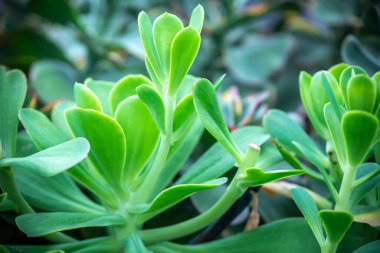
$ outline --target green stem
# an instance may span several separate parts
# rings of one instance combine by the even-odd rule
[[[33,208],[29,205],[25,199],[18,190],[13,178],[13,170],[10,168],[0,168],[0,185],[3,191],[7,193],[8,198],[16,204],[18,208],[17,212],[21,214],[34,213]],[[73,242],[77,240],[60,232],[56,232],[56,233],[45,236],[45,238],[53,242],[62,243]]]
[[[321,252],[324,253],[335,253],[337,249],[338,245],[338,244],[331,243],[327,238],[326,240],[322,246],[321,248]]]
[[[162,241],[170,240],[182,237],[193,233],[209,225],[215,221],[225,213],[236,201],[245,192],[237,186],[237,180],[234,178],[232,182],[223,196],[215,205],[205,212],[198,216],[189,220],[173,225],[165,227],[145,230],[139,232],[139,235],[143,241],[147,244],[152,244],[157,242]]]
[[[356,173],[356,169],[351,166],[347,166],[344,173],[343,178],[339,192],[338,197],[335,208],[336,211],[339,211],[350,212],[350,199],[354,182],[355,180]]]

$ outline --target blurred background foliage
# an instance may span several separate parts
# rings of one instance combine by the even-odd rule
[[[176,14],[186,23],[193,8],[199,3],[203,5],[206,13],[201,48],[191,73],[215,81],[223,74],[227,74],[220,91],[220,99],[226,120],[231,130],[244,125],[260,123],[262,117],[269,108],[275,107],[289,112],[310,130],[299,99],[298,76],[301,69],[311,73],[328,68],[342,61],[363,67],[371,76],[380,69],[380,3],[376,0],[207,0],[70,0],[0,0],[0,65],[22,69],[28,76],[30,86],[26,106],[35,107],[47,112],[59,101],[73,99],[73,86],[75,82],[82,82],[89,77],[95,80],[116,81],[127,74],[145,73],[144,52],[138,33],[137,16],[140,11],[145,9],[153,18],[166,11]],[[260,212],[260,222],[264,223],[300,214],[293,202],[280,194],[275,194],[275,188],[288,189],[291,183],[305,184],[305,177],[292,179],[287,185],[267,185],[256,195],[247,194],[235,207],[237,211],[227,214],[217,225],[195,238],[191,242],[209,241],[210,230],[217,234],[227,225],[222,222],[226,219],[241,227],[249,214],[247,205],[260,199],[259,209],[254,208],[250,215]],[[187,201],[153,222],[159,223],[187,218],[183,217],[208,208],[222,193],[225,188],[221,187],[202,195],[194,196],[191,201]],[[202,140],[197,156],[214,141],[207,134]],[[307,182],[311,189],[323,194],[325,190],[319,183],[312,180]],[[353,230],[353,237],[360,235],[360,231],[371,228],[367,227]],[[233,233],[233,228],[223,234]]]

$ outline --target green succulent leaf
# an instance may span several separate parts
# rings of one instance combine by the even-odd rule
[[[16,223],[19,228],[30,237],[36,237],[46,235],[55,232],[79,228],[88,227],[100,227],[114,225],[119,225],[123,224],[124,220],[121,216],[116,215],[112,214],[95,214],[58,212],[54,212],[50,213],[32,213],[21,215],[16,218]]]
[[[160,59],[161,67],[165,76],[169,74],[170,65],[171,57],[171,50],[174,39],[178,32],[182,30],[183,26],[182,22],[174,15],[168,13],[164,13],[157,18],[156,19],[153,24],[153,35],[154,43],[159,59]]]
[[[127,180],[131,184],[139,174],[151,156],[157,144],[159,136],[159,131],[152,117],[144,103],[135,95],[130,97],[129,97],[120,103],[115,113],[115,120],[119,123],[125,134],[126,149],[128,150],[128,154],[125,165],[123,176],[123,180]]]
[[[77,138],[41,151],[30,156],[25,157],[21,158],[6,158],[0,161],[0,167],[8,166],[25,169],[28,169],[40,175],[48,177],[55,175],[59,173],[72,167],[84,159],[85,159],[90,148],[89,144],[87,140],[83,138]]]
[[[19,113],[19,118],[27,132],[30,137],[39,149],[44,149],[64,142],[68,140],[56,126],[50,122],[48,118],[42,113],[36,110],[32,109],[21,109]]]
[[[87,87],[94,93],[101,103],[103,110],[104,114],[111,115],[111,110],[109,102],[109,96],[112,89],[115,84],[112,82],[105,81],[99,80],[94,80],[90,78],[89,78],[85,80],[84,85]]]
[[[94,164],[100,175],[101,175],[113,186],[117,187],[121,184],[126,155],[126,149],[125,136],[121,127],[113,118],[99,112],[89,109],[75,108],[66,111],[66,120],[74,135],[78,137],[85,137],[89,142],[91,146],[89,157]]]
[[[355,76],[350,79],[348,83],[347,92],[348,108],[351,110],[361,110],[366,111],[371,113],[373,111],[376,99],[377,94],[376,87],[375,83],[366,75],[361,74]]]
[[[193,95],[189,94],[180,101],[176,107],[174,112],[173,121],[173,138],[175,141],[179,139],[188,129],[193,123],[195,121],[196,117],[195,109],[193,101]]]
[[[349,111],[344,114],[342,120],[342,125],[341,123],[347,154],[348,162],[352,167],[357,168],[364,160],[367,155],[370,148],[372,146],[377,134],[379,126],[379,123],[376,117],[369,113],[362,111]]]
[[[345,234],[351,225],[353,221],[353,216],[349,213],[340,211],[328,210],[323,210],[319,212],[319,217],[321,218],[324,229],[325,230],[327,239],[331,242],[335,244],[339,243],[343,238]]]
[[[327,158],[325,156],[318,148],[308,135],[304,131],[299,124],[295,123],[287,114],[279,110],[273,109],[268,112],[264,118],[263,123],[264,127],[274,139],[278,140],[281,144],[291,151],[300,155],[307,159],[304,154],[300,153],[298,149],[293,142],[299,143],[303,146],[308,147],[309,153],[311,155],[321,164],[325,165],[328,164]]]
[[[325,139],[329,138],[328,137],[328,132],[326,128],[323,123],[324,122],[321,122],[316,113],[314,107],[312,100],[312,94],[310,90],[311,88],[311,81],[312,77],[307,73],[305,71],[301,71],[299,78],[299,84],[301,99],[306,111],[309,118],[316,131]]]
[[[144,84],[148,85],[152,85],[150,80],[146,77],[142,75],[129,75],[125,77],[118,81],[112,89],[109,96],[109,101],[112,112],[114,114],[116,110],[118,105],[125,99],[133,95],[137,94],[136,88]]]
[[[204,126],[214,137],[218,142],[220,142],[235,159],[235,160],[240,161],[243,155],[241,151],[235,142],[232,138],[231,135],[223,118],[223,115],[219,106],[218,101],[213,85],[206,79],[202,79],[196,83],[193,89],[193,97],[194,105],[200,120]]]
[[[165,106],[163,101],[161,97],[157,91],[151,86],[146,85],[142,85],[137,88],[137,93],[142,102],[145,104],[153,119],[160,131],[165,134]]]
[[[193,27],[194,27],[200,34],[202,29],[204,20],[204,10],[202,6],[201,5],[197,5],[196,9],[195,7],[194,9],[191,15],[191,16],[190,20],[189,25]]]
[[[376,253],[380,251],[380,240],[376,240],[376,241],[371,242],[364,245],[354,251],[353,253]]]
[[[356,206],[370,191],[380,186],[380,176],[378,173],[380,169],[379,165],[375,163],[363,163],[358,167],[356,175],[356,179],[352,193],[350,199],[350,207],[352,208]]]
[[[72,108],[76,106],[74,102],[68,101],[61,101],[56,104],[53,108],[51,114],[51,119],[52,123],[56,126],[56,128],[60,130],[65,137],[69,139],[73,137],[70,129],[68,125],[67,124],[65,117],[65,111],[70,108]]]
[[[338,83],[340,82],[340,78],[342,73],[345,69],[349,67],[349,65],[345,63],[340,63],[338,64],[337,64],[332,67],[328,70],[335,78]]]
[[[239,183],[239,186],[245,188],[258,186],[267,183],[275,181],[292,176],[304,174],[305,172],[302,170],[282,170],[270,171],[266,172],[261,169],[257,168],[247,168],[243,173],[238,176]]]
[[[123,239],[122,243],[124,246],[124,253],[152,253],[152,251],[148,250],[145,246],[140,237],[136,235],[132,235],[134,236],[128,236]]]
[[[220,143],[216,143],[202,155],[186,172],[175,184],[200,183],[206,181],[208,181],[221,176],[233,167],[236,161],[233,156],[229,153],[223,147]],[[254,143],[260,146],[270,138],[264,131],[261,127],[253,126],[246,126],[238,129],[231,134],[232,137],[242,150],[246,150],[250,143]],[[260,155],[258,163],[260,163],[261,156]]]
[[[367,73],[362,68],[355,66],[351,66],[347,68],[341,73],[340,80],[340,84],[343,96],[346,102],[347,105],[348,103],[348,85],[351,78],[357,75],[364,74],[362,75],[367,75]]]
[[[159,194],[150,204],[146,206],[142,219],[145,220],[159,213],[180,202],[186,198],[197,192],[205,190],[214,188],[223,184],[227,182],[227,178],[220,178],[198,184],[190,184],[176,185],[166,189]]]
[[[324,112],[325,119],[332,139],[333,141],[337,157],[340,165],[344,165],[346,162],[346,147],[344,142],[343,133],[341,127],[341,118],[339,118],[333,105],[330,102],[325,105]],[[340,105],[339,108],[340,112],[339,115],[343,115],[344,111],[344,110]]]
[[[101,103],[97,97],[94,92],[92,92],[89,88],[84,85],[79,83],[75,83],[74,88],[74,93],[75,101],[78,107],[86,109],[93,109],[102,112],[103,110]]]
[[[200,46],[200,36],[198,32],[193,27],[189,26],[181,30],[174,38],[171,50],[170,66],[169,95],[174,95],[178,90],[180,86],[188,72],[196,56]]]
[[[319,244],[322,245],[325,239],[323,232],[323,229],[321,221],[318,215],[318,209],[315,202],[309,193],[304,188],[299,187],[291,189],[291,194],[296,204],[302,213],[308,223],[316,238]]]
[[[18,112],[22,106],[25,98],[27,86],[25,75],[21,71],[17,70],[13,70],[8,72],[5,71],[5,68],[1,67],[0,71],[0,138],[2,147],[6,157],[14,157],[16,150],[16,140],[18,124]]]

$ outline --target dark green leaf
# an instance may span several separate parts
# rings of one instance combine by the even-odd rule
[[[352,253],[378,253],[380,250],[380,240],[376,240],[363,246],[358,249],[357,249]]]
[[[324,229],[325,230],[327,239],[334,244],[336,244],[340,242],[351,225],[353,221],[353,217],[350,213],[338,211],[328,210],[323,210],[319,212],[320,219],[321,218]]]

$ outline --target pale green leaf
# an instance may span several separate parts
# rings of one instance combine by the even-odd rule
[[[79,83],[75,83],[74,88],[74,93],[75,101],[78,107],[86,109],[93,109],[102,112],[103,110],[101,103],[97,97],[94,92],[92,92],[89,88],[84,85]]]
[[[348,93],[348,86],[349,80],[353,77],[357,75],[362,74],[366,75],[367,73],[361,68],[357,66],[351,66],[347,68],[341,73],[340,80],[340,84],[343,96],[346,102],[346,106],[348,103],[347,95]]]
[[[223,147],[227,149],[235,159],[235,160],[240,162],[243,154],[235,142],[232,138],[230,133],[224,120],[213,85],[206,79],[202,79],[196,83],[193,90],[193,97],[194,105],[200,120],[204,126],[214,137]]]
[[[204,10],[202,6],[201,5],[197,5],[196,9],[195,7],[191,15],[189,25],[194,27],[200,34],[203,26],[204,16]]]
[[[348,108],[351,110],[361,110],[366,111],[371,113],[373,111],[376,99],[377,92],[375,83],[366,75],[361,74],[353,77],[349,80],[347,88],[347,92]]]
[[[137,88],[137,93],[142,102],[145,104],[153,119],[159,129],[160,129],[161,133],[165,133],[165,106],[163,101],[159,93],[151,86],[146,85],[142,85],[138,87]]]
[[[170,95],[174,95],[178,90],[181,84],[188,72],[198,52],[200,45],[200,36],[198,32],[192,27],[186,27],[178,33],[175,37],[171,48],[170,69],[169,92]]]
[[[111,110],[109,102],[109,95],[111,91],[111,90],[115,84],[112,82],[105,81],[99,80],[94,80],[90,78],[89,78],[85,80],[84,85],[86,86],[94,93],[101,103],[103,110],[104,114],[111,115]]]
[[[193,101],[193,97],[192,94],[189,94],[180,101],[177,105],[174,112],[173,121],[173,137],[174,141],[178,140],[188,129],[196,119],[196,115]]]
[[[15,167],[17,168],[28,169],[40,175],[49,177],[57,174],[72,167],[81,161],[86,158],[88,152],[90,147],[88,141],[83,138],[77,138],[66,142],[43,150],[30,156],[25,157],[21,158],[6,158],[0,161],[0,167],[7,166]]]
[[[25,98],[27,86],[25,75],[21,71],[17,70],[13,70],[8,72],[5,71],[5,68],[1,67],[0,71],[0,138],[2,147],[6,157],[14,157],[16,150],[16,139],[18,124],[18,119],[17,115],[19,110],[22,106]]]

